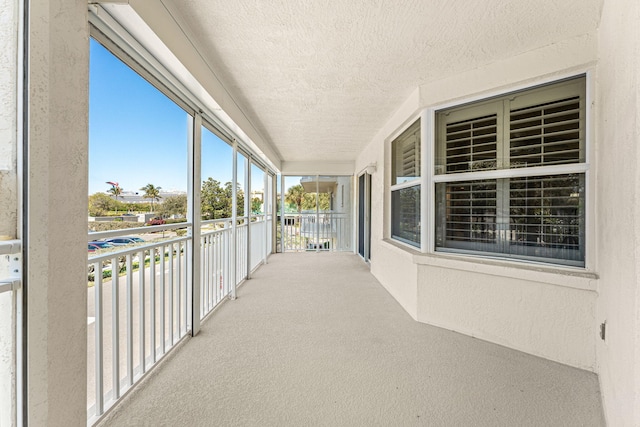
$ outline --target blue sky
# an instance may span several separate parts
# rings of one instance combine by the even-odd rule
[[[110,187],[107,181],[118,182],[123,191],[137,191],[148,183],[159,186],[164,190],[174,190],[187,191],[187,160],[188,114],[154,87],[92,39],[90,47],[89,136],[89,194],[107,191]],[[202,174],[203,180],[210,176],[224,184],[232,179],[232,148],[207,129],[202,130]],[[252,171],[252,189],[263,188],[262,178],[255,167]],[[239,167],[238,175],[243,176],[243,167]],[[243,189],[245,184],[240,180]]]

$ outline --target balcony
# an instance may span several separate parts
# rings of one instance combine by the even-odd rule
[[[159,363],[151,375],[107,414],[100,426],[149,425],[547,425],[604,426],[597,375],[414,321],[372,276],[364,263],[354,254],[333,252],[329,253],[292,253],[272,255],[237,291],[237,299],[223,304],[203,321],[201,331],[196,337],[188,338]]]

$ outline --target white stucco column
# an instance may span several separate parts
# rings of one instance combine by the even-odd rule
[[[30,0],[28,28],[28,124],[27,239],[27,262],[26,281],[28,312],[27,326],[28,424],[34,426],[86,426],[87,268],[86,261],[88,145],[88,28],[86,0]]]

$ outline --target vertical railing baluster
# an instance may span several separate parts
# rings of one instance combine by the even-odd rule
[[[145,313],[145,276],[146,266],[145,251],[141,251],[138,253],[139,263],[139,336],[139,343],[140,347],[139,351],[140,365],[140,375],[144,374],[146,371],[146,336]]]
[[[174,243],[171,243],[169,249],[169,309],[169,337],[170,345],[173,346],[175,342],[174,341]]]
[[[215,271],[215,247],[216,237],[215,232],[209,236],[209,250],[207,262],[208,264],[208,273],[209,277],[207,277],[207,311],[203,315],[207,313],[212,309],[215,304],[215,277],[214,279]]]
[[[119,359],[120,361],[119,348],[119,268],[118,257],[114,257],[111,261],[112,296],[112,400],[117,400],[120,396]]]
[[[182,285],[182,252],[183,242],[177,242],[176,265],[176,269],[177,287],[176,291],[177,319],[177,329],[178,337],[182,337],[182,315],[181,317],[182,309],[181,299]]]
[[[184,319],[185,329],[185,333],[191,326],[189,320],[191,317],[191,310],[197,310],[198,308],[189,303],[190,299],[189,298],[191,294],[189,289],[190,287],[188,284],[188,268],[186,264],[190,258],[190,246],[193,242],[195,237],[192,237],[192,239],[186,242],[184,247],[185,253],[184,258],[185,262],[184,269],[184,298],[183,303],[185,308]]]
[[[166,315],[165,308],[166,301],[165,294],[165,249],[166,245],[162,245],[159,249],[160,249],[160,343],[161,347],[159,353],[164,354],[166,349],[165,328]]]
[[[215,240],[214,261],[215,267],[214,265],[215,278],[214,276],[215,295],[215,299],[214,306],[218,304],[221,299],[221,293],[220,284],[221,280],[220,261],[221,247],[220,249],[221,240],[221,236],[220,232],[217,232]]]
[[[201,237],[202,245],[202,249],[200,253],[201,263],[200,261],[201,277],[200,283],[201,295],[200,304],[201,308],[200,312],[203,313],[206,311],[206,307],[208,295],[208,266],[206,261],[206,257],[208,252],[208,236],[203,236],[205,237]]]
[[[224,251],[223,249],[224,263],[224,270],[223,274],[224,280],[224,297],[227,297],[229,290],[229,280],[230,274],[229,265],[230,255],[229,257],[230,246],[230,242],[229,235],[230,237],[230,232],[225,225],[223,237],[223,243]]]
[[[152,248],[150,251],[150,287],[149,292],[150,314],[149,325],[150,323],[150,354],[152,363],[156,363],[156,294],[155,286],[156,282],[155,280],[156,272],[156,249]]]
[[[102,262],[98,262],[94,264],[94,288],[95,310],[95,360],[95,386],[96,400],[95,411],[97,416],[103,415],[104,407],[103,382],[103,318],[102,295],[102,285],[103,277]]]
[[[126,257],[126,307],[127,329],[127,378],[128,376],[127,386],[130,387],[133,385],[133,305],[132,278],[133,280],[132,254],[128,254]]]

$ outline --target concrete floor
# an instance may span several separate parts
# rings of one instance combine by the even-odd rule
[[[370,274],[366,265],[356,255],[336,253],[275,254],[238,290],[238,300],[227,302],[204,323],[200,334],[180,346],[103,420],[101,426],[373,426],[419,425],[434,426],[603,426],[604,421],[596,375],[442,329],[415,322]]]

